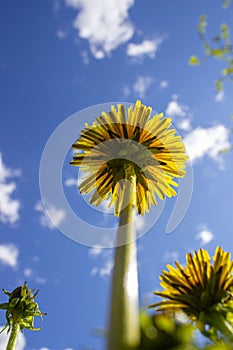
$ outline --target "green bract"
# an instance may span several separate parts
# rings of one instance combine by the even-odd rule
[[[9,296],[9,301],[6,303],[0,304],[0,309],[6,310],[6,323],[5,327],[1,330],[0,334],[7,328],[8,328],[7,332],[9,332],[13,323],[18,323],[22,332],[24,328],[31,330],[39,330],[43,327],[35,328],[34,325],[34,317],[37,316],[41,317],[47,314],[43,313],[39,310],[38,304],[34,300],[37,295],[39,291],[37,290],[35,293],[35,289],[31,290],[27,287],[26,282],[22,286],[15,288],[11,293],[3,289],[4,293]]]

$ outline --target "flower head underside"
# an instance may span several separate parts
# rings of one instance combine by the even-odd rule
[[[181,310],[194,321],[198,321],[203,315],[210,316],[213,310],[227,310],[227,306],[232,310],[233,286],[233,278],[232,274],[233,268],[233,263],[229,252],[225,252],[221,247],[217,247],[212,262],[208,253],[205,249],[200,249],[192,255],[189,252],[186,256],[186,267],[181,266],[177,261],[175,263],[176,267],[167,264],[168,271],[164,270],[160,277],[163,290],[160,292],[156,291],[154,294],[161,297],[161,301],[150,306],[155,308],[159,311],[177,311]]]
[[[119,104],[117,110],[113,105],[108,113],[102,112],[101,116],[96,117],[92,125],[86,124],[77,141],[73,144],[73,148],[77,151],[70,164],[80,167],[86,176],[79,186],[81,193],[89,193],[93,191],[89,202],[97,206],[104,200],[110,199],[110,205],[114,205],[114,212],[117,217],[122,208],[124,181],[130,181],[133,176],[136,180],[136,212],[143,215],[150,210],[151,204],[157,205],[156,194],[160,199],[177,195],[174,189],[178,184],[172,178],[185,177],[185,164],[188,158],[186,154],[184,145],[180,136],[176,135],[176,130],[171,128],[171,118],[163,118],[163,114],[157,114],[150,118],[152,109],[137,101],[135,105],[129,107],[127,113],[124,104]]]

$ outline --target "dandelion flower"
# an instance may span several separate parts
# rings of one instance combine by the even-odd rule
[[[119,104],[117,110],[113,105],[108,113],[102,112],[101,116],[97,117],[91,126],[87,124],[73,147],[78,152],[74,155],[71,165],[78,166],[87,174],[85,178],[81,183],[79,187],[81,193],[89,193],[94,191],[90,198],[90,202],[97,207],[104,199],[110,199],[110,205],[114,205],[114,212],[117,217],[120,213],[123,205],[124,180],[129,180],[133,176],[135,177],[136,189],[136,200],[135,204],[137,213],[143,215],[150,210],[151,204],[157,205],[156,195],[163,200],[166,196],[171,197],[177,195],[174,189],[177,185],[173,178],[185,177],[185,164],[188,158],[185,152],[185,148],[180,136],[176,135],[176,130],[170,128],[171,124],[171,118],[163,118],[163,114],[157,114],[150,118],[152,109],[137,101],[135,105],[128,108],[127,114],[124,104]]]
[[[177,261],[175,263],[176,267],[167,264],[168,271],[164,270],[160,276],[161,281],[162,291],[155,291],[154,294],[161,297],[163,300],[152,305],[150,307],[154,307],[159,311],[175,312],[181,310],[204,331],[203,322],[216,328],[222,332],[232,337],[232,321],[229,317],[229,311],[232,316],[233,282],[233,278],[232,274],[233,268],[233,264],[230,253],[223,251],[222,247],[217,247],[212,262],[207,250],[200,249],[192,255],[189,252],[186,256],[186,267],[181,266]]]
[[[135,208],[138,214],[144,214],[150,210],[150,205],[157,205],[156,194],[160,199],[175,196],[176,192],[173,187],[178,185],[172,178],[184,177],[185,173],[184,169],[187,158],[184,145],[174,129],[170,129],[171,119],[163,118],[163,114],[157,114],[150,118],[152,109],[143,105],[139,100],[135,105],[128,108],[127,113],[124,104],[119,104],[117,110],[113,105],[108,113],[102,112],[101,116],[96,117],[92,125],[86,124],[73,148],[77,151],[70,165],[78,166],[82,169],[86,176],[79,186],[81,193],[91,193],[90,202],[97,207],[104,200],[110,199],[110,205],[114,205],[114,215],[120,216],[117,237],[112,283],[112,292],[108,336],[108,350],[135,349],[140,345],[140,324],[138,300],[138,286],[136,240],[136,234],[134,222]]]

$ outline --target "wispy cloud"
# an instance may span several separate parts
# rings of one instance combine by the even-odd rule
[[[47,280],[47,278],[43,277],[36,277],[35,280],[36,283],[42,285],[46,284]]]
[[[171,101],[170,100],[165,111],[166,115],[173,118],[173,121],[175,122],[176,128],[177,126],[180,130],[189,131],[191,128],[191,124],[190,117],[191,117],[190,113],[189,106],[183,104],[178,101],[178,95],[173,95]]]
[[[174,263],[174,261],[178,260],[179,256],[179,253],[176,251],[169,251],[168,253],[168,251],[164,253],[164,255],[163,260],[168,263],[168,262],[170,263]]]
[[[133,43],[129,43],[127,46],[126,54],[131,57],[134,58],[138,59],[142,59],[147,56],[148,57],[153,59],[155,57],[161,43],[162,43],[163,39],[161,38],[157,38],[154,40],[145,40],[140,43],[137,44]]]
[[[125,97],[129,97],[131,93],[131,90],[129,86],[128,85],[124,85],[122,89],[123,96]]]
[[[178,96],[177,95],[173,95],[172,98],[171,102],[170,100],[169,102],[165,112],[169,117],[186,117],[187,113],[187,112],[189,109],[190,108],[186,105],[181,104],[178,100]]]
[[[218,102],[222,102],[223,101],[225,96],[224,91],[225,90],[222,90],[215,95],[215,100]]]
[[[199,240],[200,245],[203,246],[211,242],[214,238],[215,237],[212,231],[208,229],[206,225],[202,226],[202,227],[198,233],[196,234],[195,238],[198,242]]]
[[[112,271],[113,267],[113,259],[112,254],[113,250],[111,249],[103,249],[99,246],[95,246],[95,247],[89,249],[89,250],[88,254],[93,258],[95,258],[95,264],[92,268],[90,272],[91,277],[92,276],[97,276],[97,275],[103,278],[110,275]],[[98,258],[97,262],[96,258]]]
[[[19,332],[16,345],[15,350],[25,350],[26,348],[26,339],[23,333],[21,332]],[[0,335],[0,349],[6,349],[8,341],[9,335],[6,330]],[[0,329],[4,328],[2,327],[4,326],[0,326]]]
[[[139,76],[136,80],[134,84],[133,85],[133,89],[136,94],[141,98],[144,98],[146,94],[146,91],[149,89],[153,82],[153,79],[149,76]]]
[[[67,180],[66,178],[64,185],[65,183],[65,186],[69,187],[73,186],[77,186],[78,182],[77,178],[68,178]]]
[[[176,123],[178,128],[181,130],[187,131],[191,130],[192,126],[191,128],[191,123],[190,119],[186,118],[182,120],[180,120]]]
[[[28,279],[30,279],[30,281],[37,284],[42,285],[46,284],[47,280],[47,278],[45,277],[40,276],[37,271],[31,268],[25,268],[23,271],[24,277]]]
[[[191,131],[184,139],[185,146],[187,150],[189,157],[191,161],[195,161],[204,157],[204,156],[208,156],[217,161],[221,160],[220,159],[220,152],[225,149],[229,148],[230,146],[229,138],[230,132],[224,125],[220,124],[208,128],[199,127]]]
[[[34,209],[40,213],[41,213],[40,218],[40,222],[41,226],[46,227],[50,229],[56,229],[56,225],[57,226],[65,219],[66,215],[64,210],[63,209],[55,208],[57,207],[50,205],[52,206],[48,207],[48,215],[44,208],[41,201],[38,201],[35,206]],[[52,221],[50,219],[51,217]]]
[[[103,266],[99,267],[95,266],[92,268],[91,273],[90,271],[91,276],[99,275],[101,277],[110,276],[113,268],[113,261],[111,260],[106,260]]]
[[[34,269],[29,268],[25,268],[23,272],[25,277],[27,278],[32,276],[34,271],[32,270]]]
[[[163,79],[160,83],[160,87],[163,89],[167,88],[169,84],[168,81],[164,80]]]
[[[82,58],[83,62],[84,65],[88,65],[90,61],[88,52],[86,50],[82,50],[80,54]]]
[[[0,152],[0,199],[1,197],[0,206],[0,222],[12,224],[16,222],[19,218],[20,203],[19,199],[13,199],[13,195],[16,189],[16,183],[10,179],[20,176],[20,170],[14,170],[7,167],[3,162],[2,158],[2,154]]]
[[[95,247],[90,248],[88,252],[89,255],[93,257],[99,256],[102,252],[103,250],[103,248],[99,246],[95,246]]]
[[[151,86],[152,85],[154,80],[149,76],[145,76],[142,75],[138,76],[132,85],[132,87],[131,87],[128,85],[124,85],[122,89],[122,91],[124,98],[128,97],[131,95],[135,95],[140,98],[144,98],[146,95],[147,91]]]
[[[62,40],[66,38],[67,34],[64,30],[62,30],[60,29],[56,31],[56,35],[58,39]]]
[[[134,34],[134,27],[129,17],[129,10],[134,4],[134,0],[117,0],[119,1],[111,0],[106,1],[98,0],[65,0],[66,5],[78,11],[77,15],[73,23],[74,27],[78,30],[79,37],[88,41],[91,52],[96,59],[101,59],[108,55],[120,45],[127,42]]]
[[[9,243],[5,244],[0,244],[0,263],[9,266],[13,268],[17,266],[18,262],[19,251],[16,245],[12,243]]]
[[[135,220],[135,228],[137,232],[138,232],[142,231],[145,226],[145,221],[146,221],[145,217],[140,215],[136,215]]]

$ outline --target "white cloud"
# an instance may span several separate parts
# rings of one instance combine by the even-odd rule
[[[173,100],[172,100],[169,102],[165,112],[169,117],[186,117],[187,113],[187,112],[189,109],[189,107],[185,105],[180,104],[175,98],[177,98],[176,94],[174,97],[173,95]]]
[[[89,255],[94,257],[98,256],[102,253],[103,249],[103,248],[99,246],[95,246],[95,247],[90,248],[88,252]]]
[[[125,97],[129,97],[131,93],[131,90],[129,86],[127,85],[125,85],[122,90],[123,96]]]
[[[165,252],[164,257],[165,258],[163,258],[165,262],[169,262],[172,263],[170,262],[174,263],[174,261],[178,260],[179,257],[179,253],[177,251],[173,251],[171,252]]]
[[[108,276],[111,274],[113,267],[114,263],[113,265],[113,261],[109,261],[111,260],[107,261],[105,265],[101,268],[99,269],[99,273],[101,277]]]
[[[195,161],[207,155],[212,158],[218,161],[220,156],[218,155],[221,151],[230,147],[229,136],[230,132],[224,125],[220,124],[209,128],[205,128],[199,127],[191,131],[184,139],[185,146],[188,154],[191,161]]]
[[[61,40],[65,39],[67,35],[66,32],[60,29],[58,30],[57,30],[56,34],[57,38],[59,38]]]
[[[137,232],[140,232],[145,226],[145,217],[144,217],[140,215],[136,215],[135,220],[135,228]]]
[[[44,285],[47,281],[47,279],[43,277],[37,277],[36,279],[35,277],[35,282],[38,284]]]
[[[93,266],[93,267],[90,272],[91,277],[92,276],[96,276],[97,275],[103,278],[110,275],[112,271],[113,267],[113,259],[112,254],[113,250],[111,249],[104,249],[98,246],[97,246],[90,249],[89,250],[89,255],[93,258],[99,257],[97,258],[99,258],[101,262],[97,265]]]
[[[27,278],[31,278],[31,280],[32,280],[36,283],[42,285],[46,284],[47,280],[47,278],[39,276],[38,275],[36,271],[30,268],[25,268],[23,272],[26,279]]]
[[[32,276],[33,272],[33,269],[29,268],[25,268],[23,272],[25,277],[29,277]]]
[[[23,333],[21,332],[19,332],[16,345],[15,350],[25,350],[26,343],[26,339]],[[6,349],[9,336],[10,335],[6,333],[6,329],[0,336],[0,349]],[[4,326],[0,326],[0,329],[4,328],[2,327]]]
[[[17,199],[13,199],[12,196],[16,188],[16,183],[12,181],[9,182],[9,179],[11,179],[20,175],[20,171],[18,170],[13,170],[9,168],[8,169],[2,160],[2,156],[0,152],[0,199],[1,197],[0,206],[0,222],[12,224],[16,222],[19,218],[20,201]]]
[[[90,50],[95,58],[100,59],[104,58],[105,56],[109,54],[120,45],[127,42],[134,34],[134,27],[130,20],[128,11],[134,4],[134,0],[110,0],[106,1],[100,0],[65,0],[66,4],[67,5],[79,11],[73,24],[78,31],[78,34],[80,38],[88,40],[89,44]]]
[[[224,91],[225,90],[222,90],[216,94],[215,99],[218,103],[219,102],[223,101],[225,96]]]
[[[50,349],[46,347],[42,347],[42,348],[39,349],[41,350],[50,350]]]
[[[75,9],[79,9],[79,2],[81,1],[77,0],[65,0],[66,5]]]
[[[130,43],[127,46],[127,52],[126,50],[127,55],[133,58],[137,58],[141,59],[147,56],[150,58],[155,58],[157,52],[159,47],[163,40],[161,39],[163,38],[158,38],[154,40],[145,40],[142,42],[138,44]]]
[[[177,127],[181,130],[188,131],[191,129],[191,121],[188,119],[183,119],[177,122],[176,123]]]
[[[99,269],[97,266],[94,266],[91,270],[90,275],[93,276],[94,276],[98,273]]]
[[[12,268],[17,266],[18,261],[19,251],[16,245],[11,243],[7,243],[9,244],[0,244],[0,262],[5,265],[12,267]]]
[[[139,76],[136,80],[133,86],[133,89],[136,94],[141,98],[144,98],[147,90],[151,85],[153,81],[153,79],[151,77],[147,76]]]
[[[93,267],[90,274],[91,274],[91,276],[97,275],[97,274],[101,277],[110,276],[113,268],[113,261],[111,260],[107,260],[102,267],[96,267],[98,266]]]
[[[35,206],[34,209],[39,212],[41,213],[40,220],[40,222],[41,226],[46,227],[50,229],[54,229],[65,219],[66,215],[64,210],[63,209],[55,208],[57,207],[50,205],[52,206],[48,207],[48,215],[44,208],[41,201],[38,201]],[[50,219],[51,217],[52,221]]]
[[[188,131],[191,129],[191,124],[190,117],[189,106],[182,104],[178,101],[178,95],[173,95],[171,101],[169,102],[165,111],[166,115],[172,118],[173,118],[173,122],[175,119],[175,124],[177,128],[181,130]]]
[[[213,232],[212,232],[208,229],[207,228],[203,228],[195,237],[195,239],[199,241],[200,243],[200,245],[205,245],[209,243],[214,239],[214,235]]]
[[[34,257],[33,255],[32,261],[35,263],[39,261],[40,259],[40,257],[35,255]]]
[[[164,80],[163,79],[160,83],[160,87],[164,89],[168,87],[169,84],[168,81]]]
[[[80,55],[81,55],[83,62],[84,65],[88,65],[90,61],[88,53],[86,50],[82,50],[84,51],[81,51]]]
[[[65,186],[69,187],[72,186],[77,186],[78,182],[77,178],[69,178],[65,180]]]

